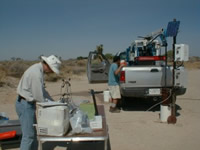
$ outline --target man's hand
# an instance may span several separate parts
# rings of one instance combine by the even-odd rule
[[[120,65],[116,71],[114,72],[115,74],[116,75],[120,73],[121,69],[125,66],[127,65],[123,64],[125,63],[121,64]]]
[[[123,64],[120,64],[120,68],[122,68],[127,65],[125,63],[121,63]]]

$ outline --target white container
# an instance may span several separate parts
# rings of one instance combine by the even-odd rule
[[[40,135],[44,135],[59,136],[63,136],[68,131],[69,125],[69,111],[68,106],[48,106],[42,107],[44,106],[38,105],[37,116],[37,134]]]
[[[189,46],[186,44],[175,44],[175,61],[188,61],[189,59]]]
[[[104,102],[109,102],[110,98],[110,92],[109,91],[105,91],[103,92],[104,98]]]
[[[121,60],[120,63],[120,65],[124,64],[122,65],[127,66],[127,64],[125,60]]]
[[[163,105],[160,105],[160,118],[161,122],[167,122],[168,117],[171,115],[171,107]]]
[[[92,120],[90,120],[90,126],[93,130],[102,129],[102,116],[94,116],[96,117]]]

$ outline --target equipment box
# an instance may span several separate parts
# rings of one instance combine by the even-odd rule
[[[38,104],[37,115],[37,134],[40,135],[46,135],[57,136],[61,136],[65,135],[68,130],[69,126],[69,110],[67,105],[61,103],[57,105],[55,105],[56,103],[52,103],[51,101],[48,105],[48,101],[47,103],[36,103]]]

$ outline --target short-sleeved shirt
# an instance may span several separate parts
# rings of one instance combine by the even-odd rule
[[[116,63],[112,63],[109,70],[108,79],[108,85],[111,86],[119,85],[119,75],[115,75],[115,71],[118,69],[118,65]]]

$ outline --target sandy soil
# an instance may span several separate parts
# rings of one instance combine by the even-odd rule
[[[129,99],[129,101],[127,109],[123,110],[119,114],[115,114],[109,113],[109,104],[103,102],[103,95],[99,94],[97,97],[98,104],[102,104],[105,106],[107,122],[109,129],[110,141],[112,150],[180,150],[195,150],[199,149],[200,145],[200,91],[199,93],[200,79],[199,81],[200,70],[189,70],[188,73],[188,88],[186,94],[177,98],[176,106],[177,110],[177,123],[174,125],[165,123],[161,123],[159,119],[159,107],[155,108],[154,111],[145,111],[154,104],[150,102],[145,102],[137,101],[133,99]],[[73,95],[73,100],[78,103],[81,100],[93,100],[88,92],[91,88],[98,91],[102,90],[103,91],[107,89],[107,84],[88,84],[87,78],[84,75],[81,79],[76,79],[71,80],[71,87]],[[14,106],[16,97],[15,88],[5,87],[0,89],[0,112],[6,112],[10,119],[17,119],[17,116],[15,112],[15,106]],[[49,92],[56,100],[59,99],[61,81],[56,83],[47,83],[47,89]],[[54,149],[59,150],[63,148],[61,148],[57,147]]]

